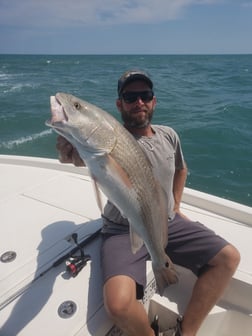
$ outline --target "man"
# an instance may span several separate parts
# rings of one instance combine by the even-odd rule
[[[152,125],[151,121],[156,104],[156,98],[153,92],[153,82],[145,72],[136,70],[124,73],[118,82],[118,97],[116,104],[125,126],[134,136],[151,161],[155,175],[164,187],[168,197],[169,235],[169,240],[166,252],[174,263],[179,264],[192,270],[198,277],[187,308],[182,319],[178,323],[173,335],[195,336],[204,319],[220,297],[236,269],[240,260],[239,252],[233,246],[200,223],[192,222],[180,212],[180,204],[184,186],[186,181],[187,169],[183,156],[179,137],[173,129],[165,126]],[[102,263],[104,278],[104,301],[107,312],[117,325],[126,335],[135,336],[152,336],[157,335],[149,324],[148,318],[143,306],[137,299],[142,297],[146,280],[145,264],[149,256],[144,246],[134,255],[131,251],[128,223],[127,219],[123,218],[117,208],[112,203],[108,202],[104,209],[103,220],[103,231],[104,239],[102,247]],[[83,164],[76,151],[65,139],[59,136],[57,146],[60,153],[61,162],[72,162],[76,165]]]

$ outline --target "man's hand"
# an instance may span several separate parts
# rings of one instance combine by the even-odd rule
[[[60,136],[58,136],[57,139],[56,147],[59,153],[59,161],[62,163],[72,163],[76,166],[85,166],[84,162],[83,161],[80,157],[77,151],[64,137]]]
[[[175,212],[183,218],[187,220],[190,220],[187,216],[180,211],[180,209],[174,209]]]

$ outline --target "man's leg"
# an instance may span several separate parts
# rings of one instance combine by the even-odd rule
[[[238,265],[240,260],[240,255],[236,248],[231,245],[227,245],[208,263],[209,267],[198,279],[195,284],[191,298],[191,299],[185,312],[182,324],[182,336],[195,336],[203,321],[216,303],[220,298],[228,284]]]
[[[122,275],[118,275],[110,278],[105,282],[104,287],[104,301],[106,309],[109,315],[114,322],[126,335],[133,336],[138,336],[142,335],[147,336],[154,336],[154,333],[150,326],[147,315],[145,311],[144,307],[141,302],[137,301],[136,296],[136,285],[135,281],[131,278],[127,276]]]

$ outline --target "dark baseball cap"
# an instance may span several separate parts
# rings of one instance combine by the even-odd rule
[[[147,73],[143,71],[139,70],[130,70],[128,71],[127,71],[119,78],[118,83],[118,96],[120,97],[121,94],[125,86],[131,82],[138,80],[142,80],[146,82],[151,89],[153,88],[153,84],[152,81]]]

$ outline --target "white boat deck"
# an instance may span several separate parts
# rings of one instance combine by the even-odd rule
[[[103,305],[101,275],[99,255],[100,238],[96,239],[85,248],[85,253],[90,255],[91,259],[77,277],[71,279],[66,272],[64,262],[55,267],[51,267],[56,260],[71,250],[74,246],[68,239],[73,232],[77,232],[80,241],[101,227],[100,212],[96,204],[92,183],[85,168],[77,168],[70,165],[63,165],[54,160],[4,156],[0,156],[0,212],[1,224],[0,247],[0,285],[0,335],[9,336],[31,336],[35,335],[70,336],[91,335],[100,336],[121,334],[114,330],[109,332],[113,326],[111,321],[107,318]],[[223,236],[238,248],[242,257],[240,266],[222,300],[215,308],[203,326],[200,335],[236,335],[225,328],[220,332],[222,325],[228,325],[238,329],[238,319],[244,326],[243,336],[252,335],[252,264],[250,258],[252,235],[252,208],[240,205],[188,189],[185,189],[183,212],[191,218],[202,222]],[[190,290],[195,280],[190,272],[180,268],[180,284],[167,288],[165,297],[160,298],[156,293],[146,305],[151,318],[158,310],[161,324],[173,323],[177,313],[182,313],[189,296]],[[76,310],[73,315],[59,316],[60,307],[63,302],[71,302],[67,308]],[[151,268],[149,263],[148,271],[149,285],[146,295],[148,299],[154,292]],[[4,262],[7,251],[16,252],[14,261]],[[208,334],[209,326],[213,320],[219,333],[214,334],[212,324]],[[167,316],[167,308],[170,312]]]

